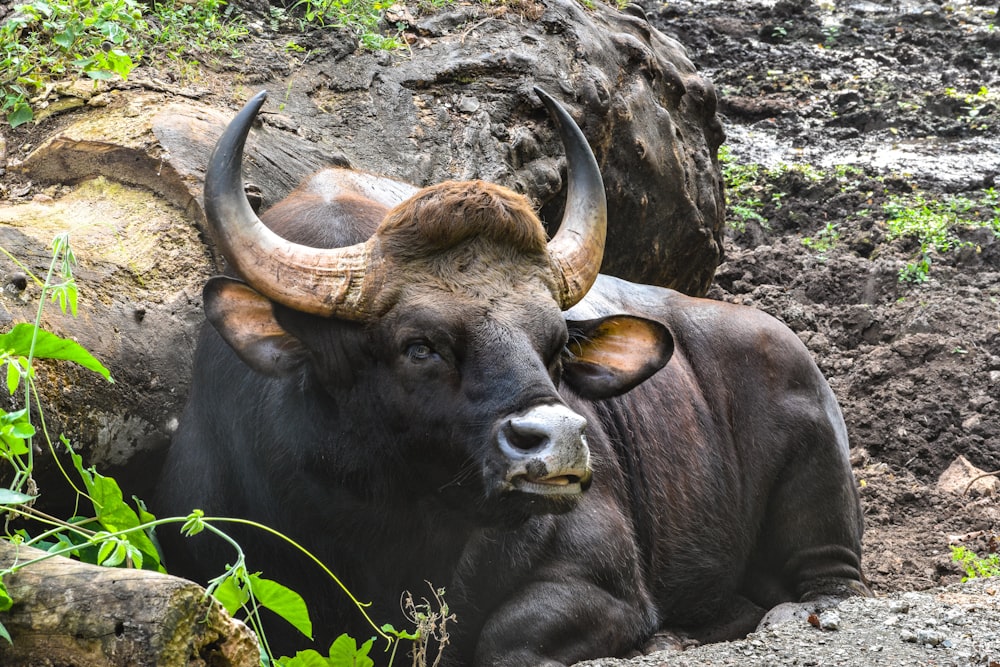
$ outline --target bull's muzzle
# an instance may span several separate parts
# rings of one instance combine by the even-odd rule
[[[521,414],[508,418],[499,429],[497,440],[500,451],[508,463],[506,480],[513,489],[532,494],[566,496],[579,494],[589,486],[592,475],[589,450],[584,433],[587,420],[564,405],[551,404],[536,406]]]

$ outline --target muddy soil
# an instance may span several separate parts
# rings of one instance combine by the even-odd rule
[[[959,542],[983,555],[997,549],[1000,509],[996,496],[982,498],[940,491],[937,479],[960,455],[985,472],[1000,470],[1000,224],[994,188],[1000,171],[1000,22],[995,2],[778,2],[673,2],[648,12],[655,26],[686,44],[690,56],[718,87],[730,154],[730,180],[746,164],[763,163],[768,175],[741,191],[731,188],[727,253],[710,296],[761,308],[786,322],[810,348],[838,396],[849,428],[867,521],[865,555],[867,572],[875,592],[916,590],[957,581],[961,575],[948,546]],[[993,229],[962,229],[951,251],[929,251],[926,282],[901,281],[900,272],[923,259],[919,242],[910,237],[892,238],[884,205],[896,200],[918,209],[913,197],[975,201],[970,219],[992,221]],[[751,199],[756,217],[734,208]]]

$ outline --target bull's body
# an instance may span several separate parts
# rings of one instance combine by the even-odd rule
[[[630,392],[600,400],[584,399],[596,391],[567,359],[562,382],[545,360],[532,294],[509,299],[512,312],[456,344],[459,372],[427,387],[377,359],[381,332],[370,324],[306,315],[275,306],[276,321],[305,341],[311,355],[325,360],[266,377],[243,363],[214,329],[207,326],[196,358],[197,379],[172,452],[159,509],[182,514],[197,506],[214,515],[242,516],[277,527],[319,555],[361,600],[372,600],[371,617],[400,626],[399,592],[425,593],[427,581],[447,589],[446,599],[458,619],[445,657],[454,664],[554,665],[639,649],[662,629],[704,640],[732,638],[750,631],[774,605],[865,592],[860,573],[861,518],[842,417],[831,391],[798,338],[778,321],[757,311],[601,276],[581,301],[564,313],[572,343],[578,324],[624,314],[664,324],[673,340],[673,356]],[[594,479],[589,489],[570,501],[529,493],[490,496],[479,477],[492,469],[492,426],[474,412],[497,404],[504,415],[556,400],[584,418]],[[323,642],[344,631],[363,638],[373,634],[349,601],[304,560],[269,539],[246,533],[249,566],[305,594]],[[351,213],[349,226],[337,223],[347,200],[305,194],[336,175],[327,173],[263,217],[283,237],[310,247],[337,247],[366,240],[386,210],[371,203],[368,217]],[[184,571],[204,581],[232,556],[222,545],[203,538],[172,549]],[[473,440],[473,451],[456,451],[453,441]],[[420,303],[433,312],[442,306],[421,295]],[[449,304],[463,323],[475,316]]]

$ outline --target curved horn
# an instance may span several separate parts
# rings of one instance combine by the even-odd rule
[[[604,185],[596,160],[584,135],[565,109],[540,88],[534,87],[535,91],[545,105],[558,128],[567,158],[567,197],[563,219],[557,232],[548,245],[550,257],[561,279],[560,301],[564,310],[570,308],[582,299],[596,280],[603,257],[606,236],[607,212]]]
[[[312,314],[356,320],[365,317],[369,297],[365,279],[369,259],[372,254],[371,242],[342,248],[318,249],[289,242],[273,232],[261,222],[251,207],[244,193],[241,172],[244,145],[251,125],[268,95],[262,91],[252,98],[225,129],[210,157],[205,179],[205,214],[221,250],[234,269],[256,290],[274,301],[294,309]]]

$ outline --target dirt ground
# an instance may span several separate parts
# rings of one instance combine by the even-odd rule
[[[742,191],[729,190],[731,225],[726,254],[710,296],[761,308],[785,321],[810,348],[838,396],[849,428],[866,517],[865,562],[875,592],[924,589],[957,581],[963,572],[951,559],[949,544],[961,544],[983,555],[997,550],[1000,531],[1000,503],[997,496],[963,495],[938,489],[938,478],[960,455],[985,472],[1000,468],[1000,228],[958,231],[959,245],[947,252],[930,251],[926,283],[901,282],[899,271],[922,256],[919,244],[911,238],[891,238],[884,205],[894,197],[963,198],[976,201],[972,219],[998,218],[997,200],[983,192],[995,186],[1000,165],[1000,31],[996,2],[811,2],[804,0],[771,2],[671,2],[659,9],[647,8],[654,25],[683,42],[696,63],[718,87],[728,138],[730,180],[745,164],[762,163],[767,171]],[[736,209],[751,196],[759,220]]]

